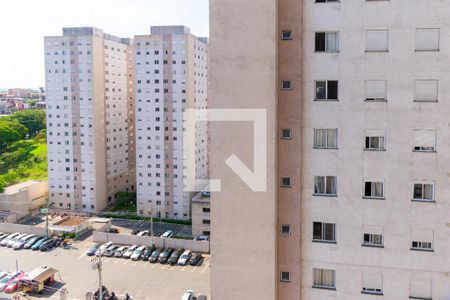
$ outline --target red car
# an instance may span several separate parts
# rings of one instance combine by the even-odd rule
[[[7,283],[3,291],[3,292],[8,293],[14,293],[18,288],[20,280],[24,277],[25,277],[25,273],[24,272],[20,272]]]

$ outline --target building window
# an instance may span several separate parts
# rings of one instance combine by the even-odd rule
[[[432,251],[433,251],[433,243],[434,235],[433,230],[419,229],[413,229],[411,235],[411,250]]]
[[[383,294],[382,290],[383,282],[382,274],[378,273],[363,273],[362,276],[362,293],[368,294],[372,294],[381,295]]]
[[[365,180],[364,183],[364,198],[379,199],[384,199],[384,182],[382,181]]]
[[[315,51],[318,52],[338,52],[339,50],[339,33],[337,32],[316,32],[315,35]]]
[[[314,268],[313,271],[313,287],[320,288],[336,289],[335,282],[335,270],[331,270]]]
[[[292,130],[290,129],[281,129],[281,138],[284,139],[291,139],[292,137]]]
[[[368,226],[364,226],[363,229],[363,246],[382,247],[383,245],[383,229],[382,227]]]
[[[431,300],[432,298],[432,281],[431,279],[419,278],[411,278],[410,281],[410,290],[409,294],[410,299],[414,299]]]
[[[284,271],[280,272],[280,281],[283,282],[290,282],[290,272],[289,272]]]
[[[336,196],[337,194],[337,177],[335,176],[315,176],[314,179],[314,195],[325,196]]]
[[[366,80],[365,83],[365,94],[366,92],[365,100],[368,101],[387,101],[387,81],[385,80]]]
[[[291,90],[292,88],[292,82],[289,80],[283,80],[282,83],[282,90]]]
[[[385,134],[384,130],[366,130],[365,135],[365,149],[368,150],[385,150]]]
[[[290,187],[291,185],[291,178],[289,177],[282,177],[281,180],[281,186],[284,187]]]
[[[416,47],[415,51],[439,51],[440,29],[433,28],[429,28],[427,29],[416,29],[416,43],[415,47]]]
[[[388,50],[388,31],[386,30],[367,30],[366,33],[366,52],[387,52]]]
[[[315,88],[316,92],[315,96],[315,100],[338,100],[338,81],[331,80],[329,81],[315,81]]]
[[[313,241],[315,242],[319,241],[320,242],[327,242],[334,243],[336,242],[335,235],[335,225],[336,224],[332,223],[313,222]]]
[[[434,201],[434,184],[432,183],[415,183],[414,185],[413,196],[413,200],[418,201]]]
[[[289,235],[291,234],[291,230],[290,225],[281,225],[281,235]]]
[[[438,101],[438,80],[416,80],[415,83],[415,96],[414,101],[419,102],[434,102]]]
[[[292,40],[292,30],[283,30],[282,33],[282,40]]]
[[[314,148],[325,149],[337,149],[337,147],[338,129],[314,129]]]
[[[436,131],[432,130],[414,130],[414,146],[413,151],[420,152],[435,152],[436,150]]]

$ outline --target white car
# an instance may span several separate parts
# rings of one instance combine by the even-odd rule
[[[190,300],[194,299],[194,291],[192,290],[187,290],[180,299],[181,300]]]
[[[173,235],[173,231],[169,230],[165,232],[161,235],[161,238],[171,238]]]
[[[119,247],[116,251],[115,250],[114,257],[122,257],[124,253],[128,250],[128,246],[123,246]]]
[[[189,250],[185,250],[180,257],[178,261],[178,265],[180,265],[185,266],[188,262],[192,255],[191,251]]]
[[[18,241],[22,238],[28,235],[26,234],[21,234],[13,238],[7,242],[7,247],[11,248],[14,244],[14,243]]]
[[[138,246],[136,245],[132,245],[132,247],[131,245],[125,253],[124,253],[122,257],[128,259],[129,259],[134,252]]]
[[[15,233],[13,233],[9,235],[0,242],[0,246],[6,246],[9,241],[19,235],[21,234],[18,232]]]
[[[132,255],[131,256],[131,260],[135,261],[139,259],[142,253],[145,249],[145,246],[141,246],[141,247],[136,248]]]
[[[97,250],[95,254],[98,256],[103,255],[103,254],[107,248],[111,246],[114,243],[110,242],[108,242],[100,246]]]
[[[0,280],[9,274],[9,272],[1,271],[0,269]]]
[[[137,234],[137,236],[149,236],[150,235],[150,231],[146,230],[144,231],[142,231]]]
[[[13,247],[14,250],[18,250],[22,248],[26,243],[29,240],[35,236],[32,234],[31,234],[24,237],[23,237],[15,242],[12,247]]]

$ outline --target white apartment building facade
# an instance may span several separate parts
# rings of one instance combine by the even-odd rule
[[[136,101],[136,161],[137,195],[137,210],[139,215],[151,215],[160,218],[190,219],[190,199],[194,196],[192,192],[185,191],[187,176],[185,154],[183,150],[185,129],[186,124],[183,114],[187,109],[195,109],[200,112],[206,110],[207,104],[207,39],[196,37],[190,33],[190,29],[184,26],[159,26],[151,28],[151,34],[135,36],[134,41],[134,46],[136,81],[135,97]],[[196,159],[196,178],[201,179],[207,178],[208,172],[207,128],[206,123],[197,122],[196,127],[195,155]]]
[[[246,298],[251,299],[368,299],[380,296],[385,299],[450,299],[450,200],[449,196],[450,134],[449,122],[450,104],[447,98],[450,81],[448,73],[450,42],[450,4],[439,0],[419,1],[245,0],[215,1],[211,2],[210,87],[211,108],[267,108],[267,190],[263,193],[252,192],[222,161],[237,150],[240,158],[251,166],[252,149],[243,149],[242,141],[252,138],[246,130],[237,131],[216,123],[210,126],[211,178],[222,180],[222,192],[212,193],[212,296],[216,299]],[[235,257],[237,253],[251,253],[251,257]],[[240,86],[238,82],[253,83]]]
[[[135,187],[134,134],[134,95],[132,41],[106,34],[101,30],[89,26],[79,28],[64,28],[62,36],[45,37],[45,61],[47,108],[47,136],[48,150],[49,196],[51,205],[56,208],[98,212],[114,201],[116,193],[120,191],[133,191]]]

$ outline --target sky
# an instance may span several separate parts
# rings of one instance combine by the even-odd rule
[[[191,28],[193,34],[199,36],[209,36],[208,0],[70,0],[14,0],[2,2],[2,14],[0,20],[0,36],[2,40],[0,51],[0,88],[36,88],[45,85],[44,58],[44,47],[43,36],[49,36],[62,35],[62,27],[94,26],[103,29],[105,33],[123,37],[130,37],[141,34],[149,34],[150,26],[161,25],[185,25]]]

